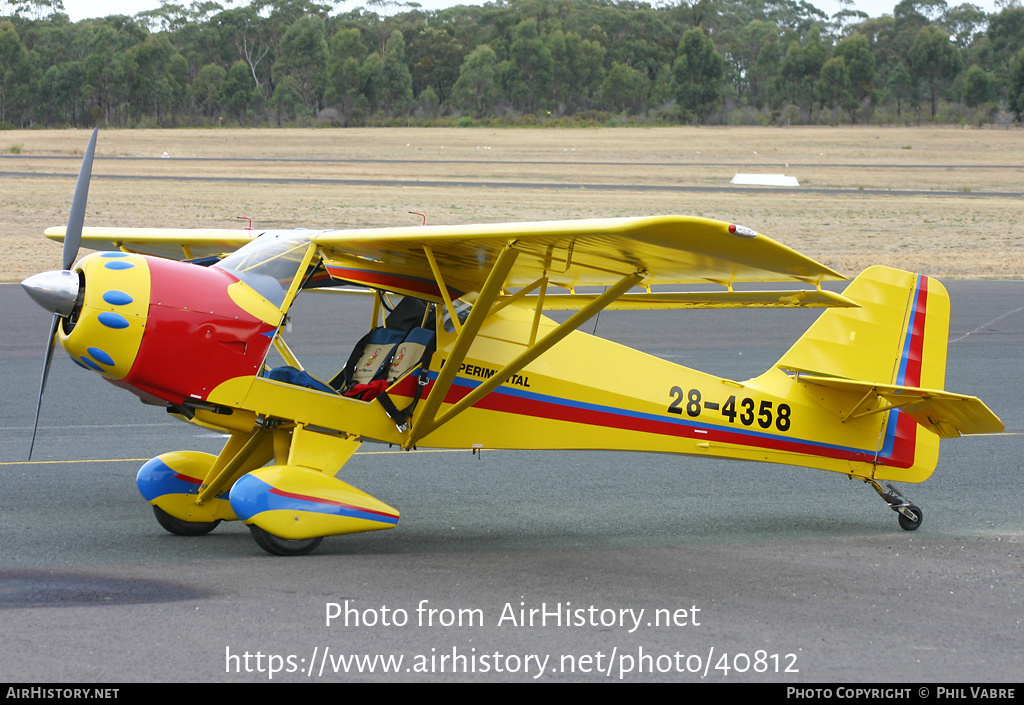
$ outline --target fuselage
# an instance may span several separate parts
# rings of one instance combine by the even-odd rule
[[[416,445],[452,448],[596,449],[665,452],[810,466],[861,477],[877,477],[879,468],[910,469],[926,478],[935,451],[919,441],[917,425],[895,412],[845,418],[834,409],[857,406],[856,394],[830,391],[824,405],[821,391],[778,368],[744,382],[715,377],[576,330],[531,362],[512,372],[493,391],[417,440]],[[348,437],[403,444],[409,429],[397,427],[378,403],[265,378],[267,355],[301,281],[316,265],[305,236],[295,233],[241,249],[224,265],[210,267],[121,252],[103,252],[84,258],[77,268],[83,287],[74,315],[66,318],[59,339],[74,361],[151,403],[168,407],[183,418],[232,433],[247,433],[268,419],[326,429]],[[557,327],[557,323],[537,313],[528,299],[502,308],[486,318],[437,409],[440,416]],[[436,347],[421,397],[429,400],[436,381],[455,344],[458,332],[436,323]],[[907,329],[901,384],[920,384],[920,354],[925,334],[923,311],[920,326]],[[412,373],[393,383],[387,393],[400,404],[410,404],[420,376]],[[423,403],[413,408],[410,427],[420,422]]]

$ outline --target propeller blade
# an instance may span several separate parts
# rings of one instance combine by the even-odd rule
[[[62,252],[62,272],[46,273],[27,280],[31,284],[25,288],[32,297],[54,313],[49,332],[28,458],[31,459],[38,428],[42,399],[53,356],[58,326],[64,311],[70,312],[69,303],[73,307],[78,285],[77,277],[68,271],[74,263],[80,248],[81,239],[98,129],[97,127],[92,133],[83,158],[69,215]]]
[[[63,248],[63,264],[62,269],[69,270],[77,256],[80,246],[86,206],[98,128],[94,128],[84,155],[78,178],[67,225]]]
[[[29,452],[27,460],[31,460],[39,422],[42,399],[52,359],[57,329],[61,317],[55,313],[51,323],[46,350],[42,375],[37,403]]]

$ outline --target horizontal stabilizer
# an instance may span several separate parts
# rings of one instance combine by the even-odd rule
[[[624,294],[608,306],[604,310],[636,310],[738,308],[797,308],[858,307],[856,303],[841,295],[824,290],[777,290],[773,291],[719,291],[670,293],[662,292]],[[592,302],[599,294],[580,294],[550,295],[544,297],[543,306],[544,310],[578,310]],[[527,297],[527,301],[536,300],[536,297]]]
[[[814,374],[803,371],[786,369],[790,373],[794,373],[799,382],[862,395],[860,402],[846,415],[846,420],[866,415],[898,409],[926,428],[943,438],[951,438],[966,434],[997,433],[1004,431],[1004,424],[979,398],[944,391],[885,384],[880,384]]]

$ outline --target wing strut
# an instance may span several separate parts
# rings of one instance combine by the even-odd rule
[[[470,345],[490,311],[490,306],[500,290],[500,285],[507,272],[499,273],[499,267],[510,249],[506,248],[501,254],[453,347],[452,353],[446,361],[422,412],[405,444],[405,448],[410,448],[427,435],[470,407],[499,386],[512,375],[518,372],[575,330],[621,295],[640,283],[646,276],[646,272],[635,272],[623,277],[602,294],[589,303],[482,383],[441,415],[435,418],[436,412],[445,397]],[[501,276],[497,281],[492,281],[497,273]]]
[[[455,330],[459,332],[461,325],[440,269],[437,263],[432,250],[429,246],[424,245],[423,250],[435,279]]]
[[[509,242],[500,252],[480,292],[477,300],[459,331],[451,351],[420,411],[419,419],[405,446],[410,447],[429,432],[439,425],[434,419],[442,401],[447,394],[472,343],[490,312],[490,305],[502,291],[503,284],[519,253]],[[457,322],[457,317],[453,315],[452,320]]]

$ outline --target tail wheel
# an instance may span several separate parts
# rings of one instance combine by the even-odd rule
[[[869,478],[862,478],[865,482],[870,484],[891,509],[897,513],[899,526],[906,531],[914,531],[919,528],[923,520],[923,512],[918,506],[909,503],[901,491],[891,483],[886,484],[892,492],[886,492],[878,482]]]
[[[897,509],[898,518],[898,522],[901,528],[907,531],[913,531],[920,527],[923,520],[923,513],[921,509],[915,505],[911,504]]]
[[[199,536],[208,534],[216,528],[219,524],[220,520],[209,522],[189,522],[178,518],[171,515],[157,506],[153,505],[154,513],[159,524],[171,534],[182,536]]]
[[[285,556],[297,556],[309,554],[317,548],[324,537],[316,537],[305,539],[285,539],[270,533],[254,524],[248,527],[256,543],[263,549],[272,555]]]

